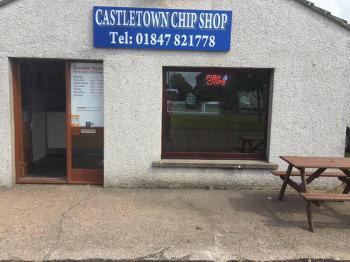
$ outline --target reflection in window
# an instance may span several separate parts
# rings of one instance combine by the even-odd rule
[[[73,169],[103,169],[103,135],[84,134],[80,134],[82,135],[72,136],[72,165]]]
[[[213,158],[254,158],[261,159],[265,158],[266,152],[267,115],[269,99],[269,90],[271,74],[271,70],[235,69],[177,69],[164,69],[165,85],[163,136],[163,157],[194,158],[206,157]]]

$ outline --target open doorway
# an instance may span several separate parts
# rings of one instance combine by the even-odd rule
[[[80,62],[42,59],[13,59],[12,64],[13,89],[15,149],[16,183],[38,183],[43,184],[47,183],[94,184],[99,185],[103,184],[104,121],[103,108],[103,63],[99,61]]]
[[[66,140],[66,96],[65,73],[65,63],[60,61],[38,60],[25,60],[18,63],[19,71],[19,79],[21,111],[23,154],[23,169],[21,173],[21,177],[32,178],[52,178],[65,180],[67,173]]]

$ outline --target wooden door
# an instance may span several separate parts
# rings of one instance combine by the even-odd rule
[[[74,122],[72,118],[72,99],[71,95],[72,91],[71,79],[72,81],[71,70],[72,63],[67,61],[66,64],[66,108],[67,130],[67,176],[69,184],[92,184],[99,185],[103,184],[103,157],[88,156],[84,153],[98,150],[103,151],[103,141],[104,127],[99,127],[94,128],[90,127],[82,127],[79,125],[73,124]]]
[[[31,100],[29,82],[29,73],[20,62],[12,62],[13,93],[15,124],[15,153],[16,177],[18,178],[27,176],[29,166],[32,162],[32,141],[31,106]]]

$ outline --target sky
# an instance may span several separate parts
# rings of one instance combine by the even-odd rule
[[[334,15],[346,20],[350,23],[350,0],[309,0],[314,3],[315,3],[315,5],[320,7],[329,11]]]

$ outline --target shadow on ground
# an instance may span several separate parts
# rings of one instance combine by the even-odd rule
[[[277,194],[272,195],[265,192],[243,192],[240,199],[236,198],[230,198],[231,204],[234,210],[240,211],[251,212],[254,216],[258,215],[262,216],[265,226],[277,228],[294,228],[299,227],[308,230],[307,220],[305,208],[305,201],[297,194],[287,194],[282,202],[277,199]],[[346,207],[347,203],[341,202],[322,202],[320,208],[312,204],[313,219],[316,230],[331,228],[344,229],[350,228],[350,214]],[[300,220],[303,216],[304,220]],[[319,261],[326,261],[324,260],[316,260]]]

